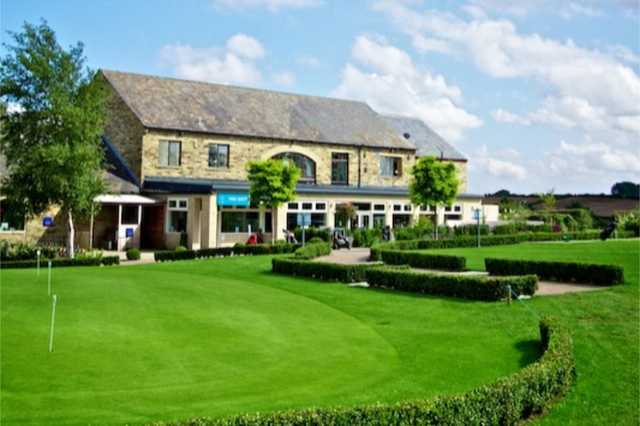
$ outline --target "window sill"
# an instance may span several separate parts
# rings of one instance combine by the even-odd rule
[[[180,169],[181,167],[181,165],[177,166],[167,166],[157,165],[156,168],[161,169]]]
[[[16,234],[16,235],[25,233],[25,230],[0,230],[0,235],[4,234],[5,235],[12,234]]]

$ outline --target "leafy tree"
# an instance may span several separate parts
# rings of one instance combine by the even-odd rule
[[[248,173],[248,179],[250,183],[250,197],[253,202],[261,204],[274,210],[272,213],[272,241],[275,241],[276,229],[275,219],[276,215],[275,209],[280,205],[292,201],[295,197],[295,189],[300,176],[300,170],[292,164],[286,161],[274,159],[250,162],[247,167]]]
[[[54,32],[44,20],[38,25],[25,23],[21,33],[10,33],[14,45],[3,45],[8,53],[0,62],[0,99],[17,106],[20,111],[3,116],[0,148],[6,157],[8,170],[1,184],[5,195],[28,216],[38,215],[52,205],[59,205],[67,220],[67,255],[74,257],[74,218],[88,215],[93,205],[93,198],[102,191],[103,152],[100,145],[100,137],[103,131],[106,91],[100,79],[94,78],[94,72],[86,68],[82,42],[65,51],[58,43]]]
[[[348,222],[355,218],[357,214],[354,206],[350,203],[341,203],[336,206],[336,217],[341,223],[344,222],[346,228]]]
[[[419,159],[412,170],[412,179],[409,186],[410,196],[413,203],[420,206],[450,206],[456,198],[459,186],[459,181],[457,177],[457,172],[453,163],[440,161],[433,157],[426,156]],[[437,215],[434,215],[436,223],[436,234],[437,232]]]
[[[614,184],[611,190],[611,194],[616,197],[623,198],[640,199],[640,185],[632,182],[624,181]]]
[[[553,223],[552,211],[555,209],[556,203],[556,198],[554,193],[554,189],[552,189],[546,193],[542,193],[538,194],[539,201],[542,205],[542,208],[546,216],[551,222],[552,225]]]

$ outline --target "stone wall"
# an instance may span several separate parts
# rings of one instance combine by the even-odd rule
[[[392,186],[406,186],[409,181],[410,171],[416,161],[412,151],[389,150],[329,144],[308,143],[259,138],[240,137],[160,131],[148,131],[143,138],[142,177],[149,176],[182,177],[216,179],[246,180],[246,167],[249,161],[266,159],[278,154],[289,151],[304,154],[316,162],[316,179],[318,184],[331,184],[331,160],[333,152],[349,153],[349,184],[355,186],[358,182],[358,171],[360,167],[361,185]],[[177,167],[160,167],[159,162],[159,144],[160,140],[173,140],[181,142],[181,165]],[[208,144],[229,144],[229,167],[211,168],[208,164]],[[402,175],[397,177],[380,177],[380,162],[382,156],[394,156],[402,158]],[[360,155],[360,166],[358,160]]]
[[[143,126],[137,117],[129,108],[122,99],[108,83],[110,97],[107,103],[107,110],[104,133],[105,135],[118,150],[136,176],[141,177],[142,151],[142,140],[145,130]]]

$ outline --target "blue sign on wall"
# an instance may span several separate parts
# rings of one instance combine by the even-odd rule
[[[43,223],[42,221],[44,227],[49,227],[53,226],[54,222],[53,221],[53,217],[49,216],[45,216],[43,219]]]
[[[129,238],[133,237],[134,235],[134,229],[132,228],[126,228],[126,237]]]
[[[250,203],[249,194],[247,193],[229,193],[221,192],[217,194],[217,203],[219,206],[232,207],[249,207]]]

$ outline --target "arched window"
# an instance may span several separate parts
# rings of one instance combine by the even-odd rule
[[[286,153],[277,154],[274,158],[292,162],[297,167],[302,171],[300,176],[299,183],[306,184],[315,184],[316,180],[316,165],[314,161],[310,158],[302,154],[297,153],[293,152],[284,152]]]

